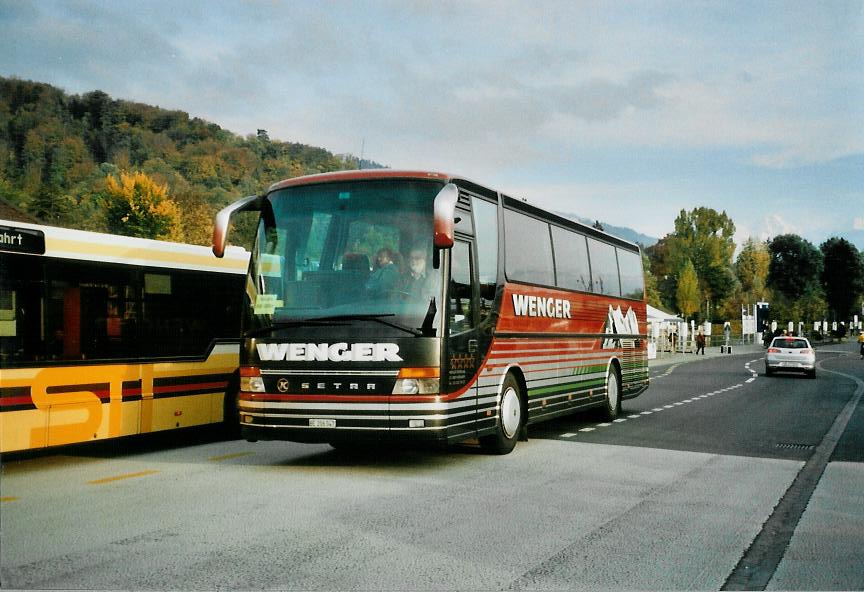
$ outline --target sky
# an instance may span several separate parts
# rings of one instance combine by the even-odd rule
[[[704,206],[728,213],[736,225],[736,242],[795,232],[817,245],[830,236],[846,236],[864,250],[864,0],[850,1],[552,1],[394,0],[390,1],[166,0],[0,0],[0,75],[49,83],[75,95],[100,89],[113,97],[182,110],[244,136],[265,128],[271,139],[309,144],[340,154],[350,153],[395,168],[434,170],[457,174],[544,208],[624,226],[658,238],[672,232],[678,212]]]

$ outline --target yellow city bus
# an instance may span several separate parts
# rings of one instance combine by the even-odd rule
[[[236,406],[234,394],[238,377],[240,307],[249,253],[233,246],[220,261],[205,247],[80,231],[0,220],[0,452],[20,451],[229,421]]]

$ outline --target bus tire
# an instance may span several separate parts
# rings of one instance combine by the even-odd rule
[[[617,369],[614,365],[610,365],[606,379],[606,395],[603,410],[603,418],[607,421],[612,421],[618,418],[621,411],[621,392],[619,375]]]
[[[485,452],[493,454],[504,455],[509,453],[513,450],[522,431],[526,420],[525,406],[519,382],[512,374],[508,374],[503,381],[500,397],[499,416],[495,433],[480,439],[481,446]]]

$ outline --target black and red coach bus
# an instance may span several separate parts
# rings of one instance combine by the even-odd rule
[[[260,216],[247,282],[239,402],[241,432],[247,440],[276,439],[344,445],[370,438],[421,439],[449,442],[477,438],[489,452],[510,453],[527,425],[581,409],[600,407],[611,420],[619,415],[622,400],[635,397],[647,388],[646,310],[640,247],[464,179],[434,172],[395,171],[386,169],[330,173],[290,179],[272,185],[265,195],[247,197],[219,212],[214,230],[214,254],[222,254],[232,213],[258,209]]]

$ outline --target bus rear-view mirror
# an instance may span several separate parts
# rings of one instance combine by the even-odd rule
[[[263,198],[261,196],[251,195],[236,201],[219,211],[215,217],[212,241],[212,250],[215,256],[219,258],[223,257],[225,252],[231,217],[237,212],[246,211],[251,211],[259,209]]]
[[[434,236],[433,243],[436,249],[444,249],[451,248],[454,243],[455,213],[458,200],[458,188],[452,183],[447,183],[436,196],[434,200]]]

